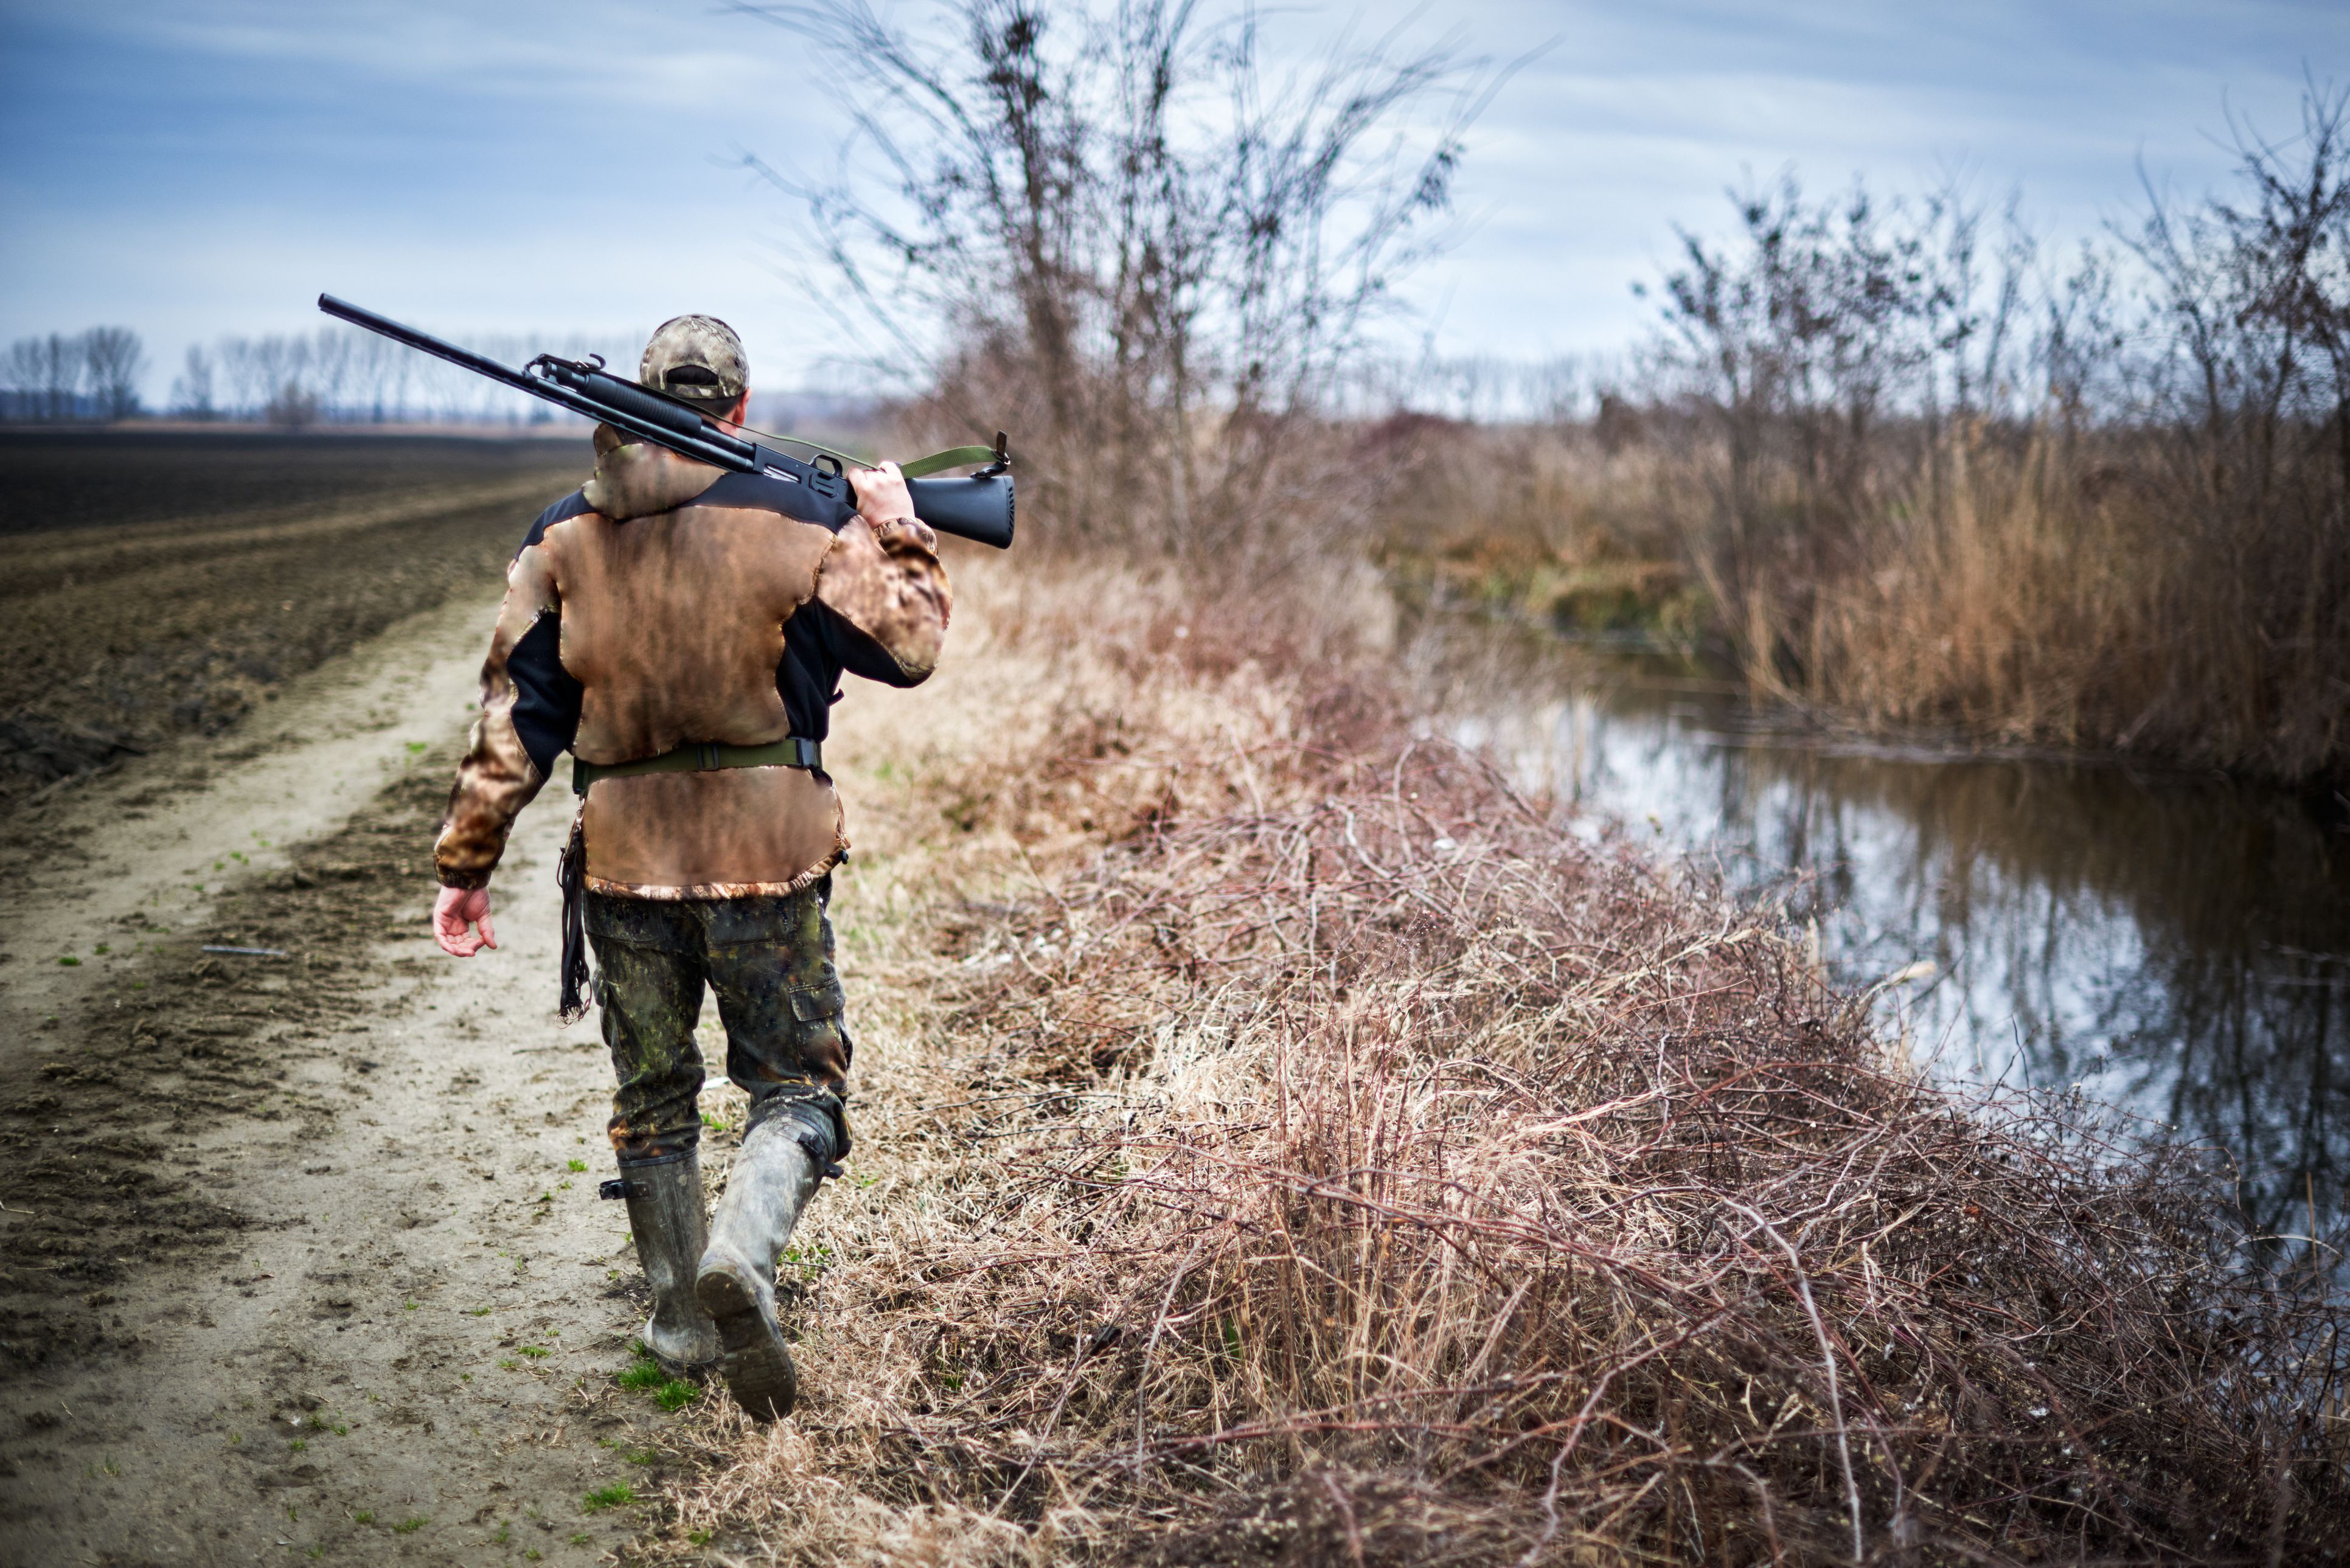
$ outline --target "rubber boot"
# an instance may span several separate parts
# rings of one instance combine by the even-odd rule
[[[721,1351],[721,1374],[736,1403],[756,1420],[771,1420],[791,1411],[796,1397],[795,1370],[776,1320],[775,1263],[830,1160],[831,1134],[788,1112],[763,1120],[746,1134],[712,1220],[709,1243],[700,1261],[696,1288],[701,1305],[715,1323]]]
[[[707,1242],[698,1153],[689,1151],[683,1158],[661,1163],[621,1167],[629,1220],[639,1259],[654,1294],[654,1309],[643,1330],[643,1343],[671,1373],[704,1370],[719,1359],[716,1328],[696,1297],[694,1272]]]

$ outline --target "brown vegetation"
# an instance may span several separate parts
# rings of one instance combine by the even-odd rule
[[[1309,246],[1330,218],[1315,185],[1268,187],[1269,206],[1201,204],[1233,151],[1263,151],[1257,121],[1183,144],[1168,111],[1247,49],[1186,53],[1187,12],[962,4],[968,57],[915,49],[854,6],[813,18],[931,117],[890,146],[906,228],[851,192],[801,189],[858,297],[886,296],[878,260],[959,349],[918,412],[971,433],[1012,408],[1035,460],[1031,520],[1054,555],[965,564],[956,654],[931,689],[846,711],[830,749],[855,805],[858,855],[838,916],[859,1003],[855,1181],[829,1189],[786,1256],[806,1403],[792,1420],[754,1429],[720,1401],[686,1430],[702,1478],[671,1499],[665,1539],[793,1562],[2273,1561],[2325,1559],[2343,1538],[2340,1302],[2314,1241],[2275,1246],[2228,1224],[2218,1171],[2069,1100],[1976,1102],[1925,1082],[1762,916],[1507,787],[1478,759],[1426,738],[1381,588],[1349,562],[1347,535],[1384,523],[1389,541],[1611,621],[1725,639],[1760,689],[1859,702],[1854,664],[1923,638],[1918,668],[1993,682],[1997,712],[1971,711],[1938,687],[1877,715],[1997,727],[2065,598],[2108,591],[2073,524],[2131,516],[2130,485],[2096,478],[2167,428],[1994,396],[2005,352],[1981,340],[1991,315],[2015,308],[1941,286],[1903,296],[1926,243],[1881,245],[1867,214],[1763,202],[1751,216],[1758,257],[1737,276],[1694,246],[1676,302],[1727,386],[1613,405],[1595,425],[1466,433],[1412,418],[1360,425],[1335,416],[1334,301],[1375,296],[1257,285],[1244,260],[1252,232]],[[1945,578],[1987,649],[1972,666],[1889,568]],[[1977,221],[1939,208],[1924,216],[1942,263],[1971,277]],[[1450,143],[1405,183],[1388,238],[1440,203]],[[1345,157],[1323,99],[1270,142]],[[1380,66],[1369,119],[1409,99],[1410,71]],[[2297,727],[2263,720],[2274,759],[2309,755]],[[2085,701],[2025,727],[2096,734]],[[2307,439],[2306,400],[2269,432]]]
[[[1506,453],[1530,474],[1523,490],[1438,516],[1423,506],[1388,522],[1388,535],[1409,552],[1437,539],[1490,584],[1552,601],[1558,580],[1622,558],[1667,565],[1702,601],[1664,629],[1711,638],[1762,697],[1798,701],[1866,724],[1947,727],[1976,741],[2106,749],[2298,780],[2350,771],[2350,95],[2313,96],[2300,136],[2278,145],[2244,135],[2238,192],[2190,208],[2158,201],[2119,253],[2089,250],[2067,276],[2046,280],[2028,232],[1995,225],[1952,191],[1917,203],[1807,200],[1792,182],[1742,199],[1738,240],[1721,248],[1687,236],[1684,264],[1667,279],[1669,339],[1652,361],[1645,408],[1613,403],[1595,422],[1540,431],[1457,431],[1425,461],[1419,494],[1448,494]]]
[[[917,828],[865,851],[842,909],[860,995],[859,1183],[833,1189],[797,1242],[808,1407],[764,1432],[720,1409],[701,1429],[710,1476],[680,1501],[674,1530],[754,1538],[788,1562],[1292,1562],[2319,1560],[2336,1548],[2345,1504],[2333,1421],[2340,1305],[2307,1273],[2251,1271],[2195,1158],[2145,1151],[2076,1102],[1971,1103],[1919,1081],[1870,1034],[1864,998],[1835,994],[1755,916],[1624,848],[1593,846],[1466,755],[1418,742],[1339,583],[1312,597],[1202,604],[1134,575],[1083,572],[1013,589],[998,576],[971,585],[984,661],[926,713],[849,717],[888,771],[849,761],[851,787]]]

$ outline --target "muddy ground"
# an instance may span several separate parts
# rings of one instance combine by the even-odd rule
[[[0,806],[157,748],[183,734],[225,732],[297,677],[409,617],[493,581],[536,510],[585,478],[584,441],[98,432],[0,432],[0,458],[10,477],[0,497]]]
[[[662,1390],[622,1386],[644,1304],[621,1205],[597,1201],[609,1073],[589,1023],[556,1025],[553,862],[567,814],[553,796],[524,819],[499,884],[501,951],[463,964],[442,958],[426,938],[430,839],[495,600],[497,568],[531,514],[577,478],[561,461],[547,473],[475,475],[265,518],[231,513],[183,531],[153,522],[10,539],[4,670],[11,701],[39,694],[22,668],[39,659],[97,690],[130,671],[167,694],[234,648],[275,647],[280,660],[219,723],[176,723],[155,697],[110,710],[143,747],[57,774],[0,815],[0,1562],[137,1563],[608,1562],[653,1521],[644,1501],[668,1468]]]

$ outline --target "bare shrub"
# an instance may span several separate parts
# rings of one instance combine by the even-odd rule
[[[1152,0],[1093,6],[1077,0],[953,0],[903,27],[855,0],[809,6],[739,6],[825,46],[858,104],[885,96],[890,115],[864,115],[842,175],[821,183],[756,163],[807,212],[807,239],[832,274],[809,285],[883,360],[922,377],[917,419],[962,441],[1011,428],[1024,456],[1023,512],[1060,545],[1115,544],[1209,560],[1295,556],[1320,546],[1333,519],[1358,520],[1368,492],[1344,476],[1347,448],[1322,424],[1330,391],[1396,276],[1426,254],[1488,72],[1448,51],[1343,47],[1298,79],[1280,80],[1263,65],[1259,16]]]
[[[1329,800],[1175,828],[997,938],[1027,952],[978,1012],[1007,1033],[1031,1078],[1085,1084],[1104,1067],[1164,1054],[1170,1116],[1139,1127],[1073,1127],[1010,1210],[1047,1203],[1068,1249],[992,1260],[989,1304],[947,1355],[974,1371],[1051,1362],[1050,1334],[1076,1338],[1065,1374],[1018,1382],[985,1375],[950,1412],[991,1403],[1037,1438],[1019,1449],[950,1420],[931,1428],[1008,1497],[1055,1466],[1228,1535],[1327,1488],[1320,1556],[1337,1557],[1369,1516],[1405,1536],[1383,1555],[1416,1561],[1454,1529],[1542,1558],[1863,1558],[1876,1541],[1944,1553],[2259,1550],[2276,1533],[2314,1544],[2342,1505],[2328,1452],[2302,1422],[2331,1373],[2263,1386],[2262,1369],[2300,1363],[2293,1317],[2241,1275],[2202,1181],[2168,1156],[2127,1157],[2054,1108],[1975,1118],[1885,1064],[1847,1000],[1825,996],[1767,931],[1558,839],[1471,766],[1430,755],[1363,769]]]
[[[962,904],[941,893],[881,962],[926,992],[946,975],[957,1011],[913,1037],[873,1203],[836,1194],[802,1242],[833,1249],[802,1345],[810,1404],[791,1424],[755,1433],[722,1407],[702,1428],[718,1471],[680,1500],[678,1532],[744,1528],[782,1560],[954,1563],[1516,1563],[2322,1559],[2345,1515],[2334,1413],[2341,1304],[2306,1266],[2261,1272],[2225,1220],[2221,1174],[2065,1100],[1969,1101],[1922,1082],[1869,1035],[1866,998],[1835,992],[1757,916],[1627,852],[1571,835],[1470,757],[1411,740],[1393,687],[1327,621],[1299,676],[1267,680],[1253,661],[1259,624],[1313,625],[1309,609],[1201,621],[1179,595],[1088,576],[991,618],[989,636],[1029,695],[985,711],[1021,748],[936,772],[929,788],[1018,842],[1023,896]],[[1043,857],[1080,810],[1113,842],[1092,856]],[[1051,691],[1022,652],[1051,668],[1103,660],[1118,679]]]
[[[1448,516],[1420,502],[1381,519],[1388,550],[1472,588],[1585,625],[1621,578],[1642,628],[1717,646],[1757,692],[1870,725],[1939,728],[1979,742],[2115,749],[2299,780],[2350,771],[2340,670],[2350,667],[2350,92],[2311,93],[2299,136],[2272,142],[2243,130],[2233,193],[2196,204],[2157,199],[2126,244],[2051,259],[2015,218],[1947,187],[1918,201],[1808,197],[1792,179],[1740,197],[1733,241],[1686,236],[1637,399],[1603,389],[1598,414],[1455,429],[1420,449],[1407,496],[1482,495]]]
[[[2281,772],[2350,765],[2340,671],[2350,665],[2350,89],[2305,99],[2300,135],[2280,144],[2239,129],[2241,196],[2184,210],[2157,199],[2135,246],[2158,277],[2171,339],[2148,389],[2162,441],[2146,452],[2170,504],[2147,508],[2174,541],[2155,612],[2169,652],[2147,671],[2131,730],[2171,749],[2248,757]]]
[[[1820,698],[1831,662],[1819,642],[1824,597],[1837,584],[1877,565],[1880,541],[1898,529],[1889,514],[1920,501],[1931,511],[1949,495],[1949,441],[2031,400],[2015,387],[2024,274],[2033,258],[2032,240],[2011,220],[1986,247],[1984,212],[1948,187],[1916,203],[1876,199],[1859,185],[1840,199],[1810,201],[1789,175],[1774,188],[1740,196],[1738,243],[1721,247],[1683,232],[1683,265],[1665,278],[1667,340],[1658,348],[1658,369],[1705,413],[1703,493],[1678,498],[1690,510],[1687,555],[1717,604],[1721,626],[1755,685],[1785,696],[1794,684]]]

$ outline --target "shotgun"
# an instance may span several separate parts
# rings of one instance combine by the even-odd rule
[[[829,501],[854,505],[854,490],[840,455],[803,441],[816,455],[806,462],[731,431],[679,400],[608,372],[598,356],[584,363],[542,354],[519,371],[323,293],[317,306],[332,316],[686,457],[720,468],[801,483]],[[1009,547],[1014,536],[1014,489],[1006,436],[999,432],[994,447],[959,447],[902,465],[916,514],[934,530],[1000,548]],[[941,468],[983,462],[980,472],[963,478],[926,478]]]

